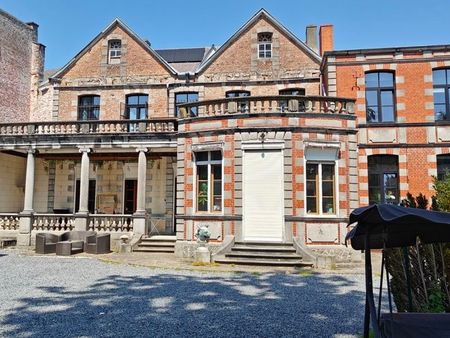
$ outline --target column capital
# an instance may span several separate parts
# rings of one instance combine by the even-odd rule
[[[140,147],[136,147],[136,152],[148,152],[148,148],[143,146],[138,146]]]
[[[27,153],[29,154],[33,154],[37,153],[37,149],[35,148],[30,146],[29,148],[28,146]]]
[[[79,152],[82,153],[88,153],[92,152],[92,149],[89,147],[79,147]]]

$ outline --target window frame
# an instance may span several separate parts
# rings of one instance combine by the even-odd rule
[[[338,160],[326,160],[322,161],[314,160],[310,160],[304,159],[304,166],[305,170],[304,181],[304,212],[307,217],[331,218],[335,218],[339,216],[339,202],[338,167]],[[323,186],[322,165],[334,165],[333,176],[333,199],[334,213],[327,213],[323,211]],[[318,165],[317,178],[315,179],[316,189],[316,206],[317,212],[308,212],[308,199],[307,182],[309,181],[307,177],[307,165]]]
[[[175,104],[174,113],[175,117],[180,117],[179,108],[177,105],[178,104],[186,103],[197,102],[199,101],[199,92],[193,91],[183,91],[179,92],[175,92],[174,95],[174,100]],[[198,115],[198,107],[190,107],[189,110],[189,117],[197,117]],[[177,102],[177,96],[181,96],[182,95],[187,95],[186,98],[187,100],[184,102]],[[192,101],[189,100],[189,95],[192,95],[190,94],[195,94],[197,95],[197,99]]]
[[[101,96],[99,95],[93,94],[89,94],[87,95],[82,95],[78,96],[78,104],[77,108],[78,114],[78,121],[96,121],[100,120],[101,108],[100,110],[101,104]],[[81,105],[81,101],[87,98],[91,98],[93,102],[89,105]],[[84,119],[82,114],[84,109],[87,109],[87,114],[88,114],[86,119]],[[98,98],[98,104],[99,105],[95,104],[95,99]],[[96,110],[98,111],[98,115],[96,117],[94,111]],[[94,116],[94,118],[91,117]]]
[[[450,174],[450,154],[438,154],[440,155],[436,155],[436,177],[439,179],[443,179],[445,175],[446,170],[448,170]],[[447,161],[448,163],[448,165],[445,164],[447,163],[441,163],[444,162]],[[444,168],[439,168],[442,167]]]
[[[257,34],[258,44],[258,49],[257,51],[258,59],[271,59],[273,56],[273,33],[271,32],[261,32]],[[270,37],[270,39],[266,40],[262,36],[266,35]]]
[[[143,108],[145,109],[145,117],[143,118],[140,117],[132,120],[143,120],[148,119],[148,101],[149,95],[144,93],[132,93],[134,94],[130,94],[126,95],[125,100],[125,118],[126,120],[130,120],[130,110],[131,108],[135,108],[139,110]],[[138,97],[138,103],[136,104],[132,104],[128,103],[128,100],[132,97]],[[146,97],[147,99],[146,103],[139,103],[141,97]],[[141,116],[141,114],[138,115]]]
[[[251,96],[251,92],[247,90],[229,90],[225,92],[225,97],[228,98],[232,98],[236,99],[238,107],[237,106],[239,112],[242,113],[248,112],[250,108],[250,102],[248,101],[243,98]],[[248,94],[246,95],[237,95],[229,96],[232,94]]]
[[[121,62],[122,50],[122,40],[120,39],[112,39],[108,40],[108,64],[118,64]],[[115,47],[111,46],[115,43],[120,43],[120,47]]]
[[[366,121],[368,124],[387,123],[394,123],[397,121],[396,98],[395,73],[394,71],[386,70],[375,70],[371,71],[365,72],[365,94],[366,116]],[[392,92],[393,121],[383,121],[383,111],[382,96],[382,92]],[[368,113],[368,106],[369,108],[367,97],[368,97],[367,92],[372,91],[376,92],[377,100],[377,108],[378,112],[376,121],[369,121],[367,117]],[[380,74],[383,73],[391,74],[393,79],[392,86],[380,86]],[[375,87],[366,85],[366,77],[370,74],[377,74],[378,86]]]
[[[398,155],[393,155],[383,154],[381,155],[371,155],[367,156],[367,170],[368,180],[367,184],[368,200],[368,204],[372,205],[370,197],[371,197],[370,190],[374,186],[370,184],[371,180],[371,175],[378,175],[378,184],[377,186],[380,190],[380,198],[379,202],[374,203],[387,204],[396,204],[400,203],[401,199],[400,190],[400,175],[399,160]],[[386,203],[386,196],[385,192],[387,187],[384,183],[384,179],[386,175],[391,175],[396,174],[397,184],[395,188],[397,192],[397,200],[392,203]],[[394,159],[395,164],[389,163],[381,163],[384,157],[386,162],[387,162],[387,159]],[[373,160],[374,164],[369,163]]]
[[[193,178],[194,184],[195,189],[193,195],[194,200],[193,202],[195,213],[202,214],[223,214],[224,210],[224,181],[223,150],[208,150],[206,151],[197,151],[193,152],[193,157],[194,168],[193,172],[194,176]],[[198,165],[207,165],[207,210],[199,210],[198,206],[199,184],[198,169]],[[221,201],[220,210],[214,210],[214,176],[211,169],[212,165],[217,165],[220,164],[221,178]],[[214,152],[220,152],[221,158],[220,160],[215,160],[211,159],[211,154]],[[198,160],[197,158],[199,153],[208,153],[208,160]]]
[[[306,90],[305,88],[293,87],[295,88],[290,88],[280,89],[278,93],[279,96],[297,96],[297,95],[301,96],[305,96],[306,94]],[[278,105],[282,113],[283,112],[288,108],[288,100],[282,99],[278,101]],[[305,109],[305,105],[303,101],[299,101],[299,110]],[[303,92],[302,94],[292,94],[292,91],[296,91]]]
[[[450,119],[450,93],[449,95],[450,87],[450,79],[449,77],[450,67],[441,67],[439,68],[433,68],[432,70],[433,86],[433,108],[434,120],[437,121],[449,121]],[[435,105],[436,105],[434,97],[434,91],[437,89],[444,89],[445,97],[445,117],[441,119],[437,119],[436,116]],[[434,71],[444,71],[445,73],[446,84],[435,84],[433,76]]]

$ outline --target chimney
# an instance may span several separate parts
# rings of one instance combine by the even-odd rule
[[[37,23],[33,22],[29,22],[27,23],[26,23],[30,28],[33,32],[33,42],[37,42],[38,40],[38,29],[39,25]]]
[[[325,24],[327,25],[322,25],[321,24],[319,33],[320,45],[320,55],[323,56],[323,54],[327,51],[331,51],[334,49],[333,42],[333,25],[329,24]]]
[[[306,27],[306,45],[317,53],[318,53],[318,49],[317,32],[317,26],[315,25],[309,25],[307,26]]]

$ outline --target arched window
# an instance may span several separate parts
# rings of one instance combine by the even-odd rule
[[[82,95],[84,96],[79,96],[78,101],[78,120],[98,120],[100,113],[100,95]]]
[[[434,104],[434,108],[435,120],[450,120],[450,102],[449,98],[450,88],[450,69],[434,69],[433,72],[433,88]]]
[[[395,155],[373,155],[368,157],[369,204],[376,204],[380,203],[395,204],[399,204],[399,178],[398,157]]]
[[[365,92],[366,96],[366,117],[368,123],[385,122],[395,122],[395,102],[394,73],[383,71],[381,72],[371,72],[365,74],[365,84],[366,88]]]
[[[268,32],[261,32],[263,33],[258,33],[258,57],[261,58],[271,58],[272,56],[272,33]]]
[[[111,64],[116,64],[120,63],[121,59],[121,49],[122,43],[121,45],[121,40],[115,39],[113,40],[109,40],[108,45],[108,63]]]

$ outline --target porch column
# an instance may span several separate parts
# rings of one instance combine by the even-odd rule
[[[88,226],[88,216],[89,212],[88,207],[89,181],[89,165],[90,161],[88,153],[92,150],[89,148],[80,148],[80,152],[82,153],[81,162],[80,182],[79,203],[79,209],[75,216],[75,230],[87,230]]]
[[[20,215],[19,229],[19,233],[17,237],[17,245],[25,245],[27,246],[31,244],[32,216],[34,211],[33,208],[34,184],[35,178],[35,149],[29,148],[27,153],[26,172],[25,186],[24,199],[24,208]]]
[[[138,152],[138,171],[137,192],[136,211],[134,215],[134,234],[147,234],[147,229],[145,217],[146,211],[145,207],[146,189],[146,178],[147,162],[146,153],[148,149],[144,147],[140,147],[135,150]]]

